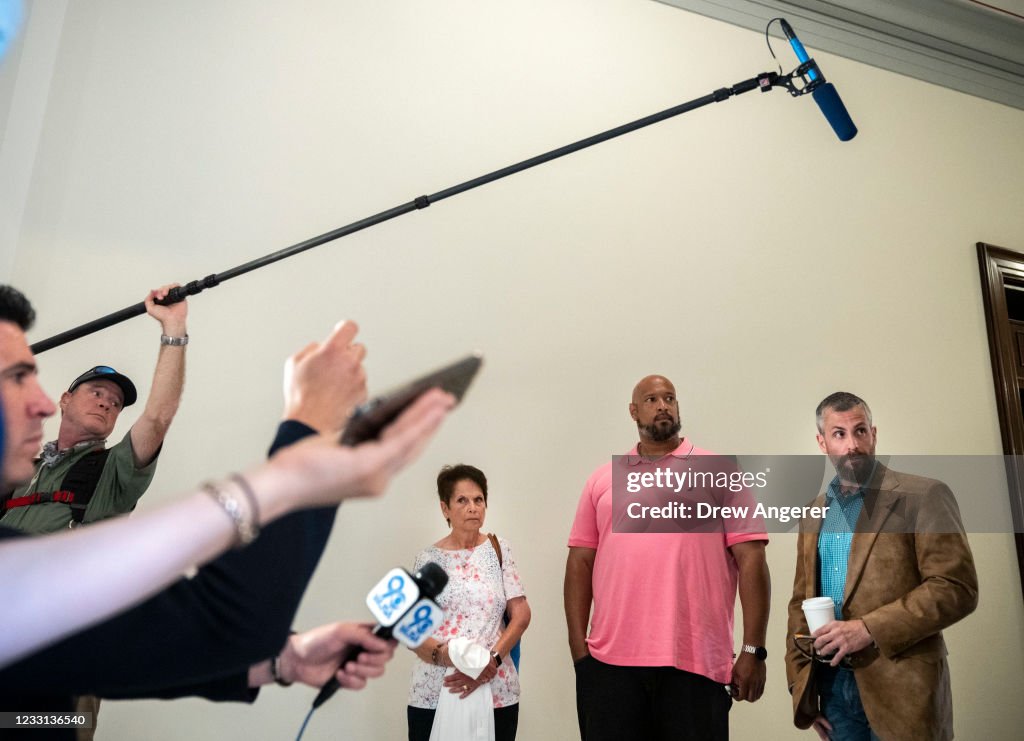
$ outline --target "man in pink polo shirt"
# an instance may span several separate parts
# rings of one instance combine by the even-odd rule
[[[762,525],[734,528],[701,528],[702,532],[618,531],[612,525],[622,521],[622,508],[613,509],[613,465],[608,463],[595,470],[584,487],[570,535],[564,587],[564,598],[570,648],[576,671],[577,707],[582,741],[623,741],[627,739],[691,739],[698,741],[728,738],[728,714],[733,699],[754,702],[762,696],[765,680],[765,638],[769,614],[770,586],[765,554],[767,538]],[[644,378],[634,388],[629,410],[641,438],[631,453],[638,468],[673,465],[682,470],[694,456],[712,455],[679,436],[681,425],[674,385],[667,379],[657,375]],[[738,588],[743,612],[743,646],[734,662],[732,617]],[[752,494],[746,489],[728,494],[730,503],[754,505]]]

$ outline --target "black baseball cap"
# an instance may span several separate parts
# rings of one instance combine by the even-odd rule
[[[128,377],[118,372],[110,366],[100,365],[89,369],[74,380],[68,388],[68,392],[72,392],[82,383],[95,380],[106,380],[114,383],[122,390],[124,398],[123,406],[127,407],[135,403],[137,399],[136,387]]]

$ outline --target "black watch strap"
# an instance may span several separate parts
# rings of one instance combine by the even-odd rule
[[[760,661],[765,661],[767,658],[767,649],[761,646],[755,646],[748,644],[743,644],[742,648],[743,652],[753,654],[755,658]]]

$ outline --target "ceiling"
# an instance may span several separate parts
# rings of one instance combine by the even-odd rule
[[[1024,0],[738,0],[656,0],[753,30],[763,31],[769,20],[782,15],[790,22],[808,51],[821,50],[1024,110]],[[777,24],[772,25],[771,35],[782,37]]]

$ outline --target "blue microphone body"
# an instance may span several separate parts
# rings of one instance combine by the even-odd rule
[[[855,137],[858,131],[836,89],[832,83],[825,83],[815,88],[812,92],[812,97],[840,140],[845,142]]]
[[[810,58],[801,42],[796,36],[789,24],[783,19],[781,19],[783,29],[798,59],[802,64],[810,61]],[[812,82],[818,80],[818,73],[812,68],[808,75]]]
[[[812,83],[819,82],[811,91],[814,100],[836,134],[841,141],[848,141],[856,136],[857,128],[853,122],[835,87],[830,83],[825,82],[813,67],[808,72],[808,76]],[[789,24],[785,19],[779,19],[782,29],[801,64],[808,62],[810,58],[802,44]]]

